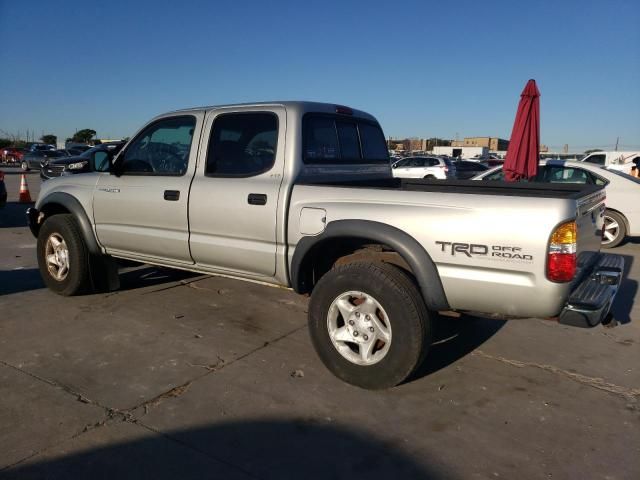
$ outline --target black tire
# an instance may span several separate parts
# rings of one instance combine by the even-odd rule
[[[623,241],[626,236],[626,220],[620,213],[607,209],[604,214],[604,218],[603,233],[601,247],[604,248],[613,248],[619,245]],[[613,237],[609,239],[608,235],[613,235]],[[617,228],[613,228],[612,225],[617,225]]]
[[[323,276],[315,287],[310,301],[308,318],[310,335],[315,349],[324,365],[336,376],[346,382],[365,389],[382,389],[394,387],[409,377],[422,362],[431,343],[432,321],[421,294],[412,279],[399,268],[386,263],[355,262],[336,267]],[[391,332],[391,339],[385,355],[376,363],[365,365],[359,365],[343,356],[334,345],[329,333],[329,316],[331,305],[342,295],[351,291],[357,291],[373,297],[387,314],[387,319]],[[346,322],[340,313],[339,318]]]
[[[21,170],[26,172],[30,170],[28,163],[29,162],[23,161],[21,163]]]
[[[424,176],[424,179],[433,180],[431,179],[435,179],[437,178],[433,175],[431,174]]]
[[[88,250],[73,215],[67,214],[57,214],[46,219],[39,232],[37,243],[37,254],[40,273],[46,286],[54,292],[64,296],[70,296],[91,291],[91,281]],[[62,238],[67,247],[68,267],[68,272],[64,278],[58,279],[54,276],[47,265],[46,254],[48,241],[53,236],[58,239]]]

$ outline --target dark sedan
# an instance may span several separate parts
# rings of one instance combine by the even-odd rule
[[[456,167],[456,179],[469,179],[489,169],[483,164],[479,162],[471,161],[459,160],[454,163]]]
[[[48,161],[43,163],[43,167],[40,172],[40,177],[45,180],[67,174],[71,174],[95,171],[106,171],[109,161],[108,156],[117,153],[123,146],[125,142],[111,142],[99,145],[90,149],[79,155],[66,157]]]
[[[28,171],[32,169],[40,169],[42,163],[49,160],[53,158],[67,157],[66,153],[54,150],[38,150],[36,151],[30,152],[24,155],[21,164],[21,169],[24,171]]]

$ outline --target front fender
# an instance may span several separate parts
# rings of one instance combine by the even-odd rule
[[[27,214],[30,229],[34,236],[37,237],[42,223],[48,214],[48,209],[54,213],[62,207],[67,211],[72,214],[77,222],[88,249],[93,254],[98,254],[102,253],[90,221],[89,217],[81,203],[74,197],[68,193],[58,192],[52,192],[36,202],[38,208],[32,208],[28,209]]]

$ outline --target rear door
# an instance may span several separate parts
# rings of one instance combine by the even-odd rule
[[[187,115],[179,115],[161,118],[145,127],[125,148],[118,157],[122,176],[103,173],[98,180],[94,194],[94,218],[98,239],[110,254],[118,256],[155,259],[177,263],[193,264],[189,251],[188,236],[188,205],[189,187],[195,171],[197,150],[204,116],[203,112],[191,112]]]
[[[214,110],[207,115],[200,154],[202,161],[192,185],[189,204],[190,240],[191,253],[197,265],[214,270],[236,272],[269,277],[275,275],[278,195],[283,180],[286,121],[285,107],[270,107],[266,110],[248,108],[237,111]]]

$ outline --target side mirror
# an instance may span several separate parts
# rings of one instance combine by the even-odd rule
[[[94,153],[93,158],[93,167],[94,171],[101,172],[105,172],[110,171],[110,157],[107,151],[99,151]]]
[[[122,161],[124,157],[124,151],[108,151],[109,159],[109,170],[110,174],[117,176],[115,177],[119,177],[123,174]]]

